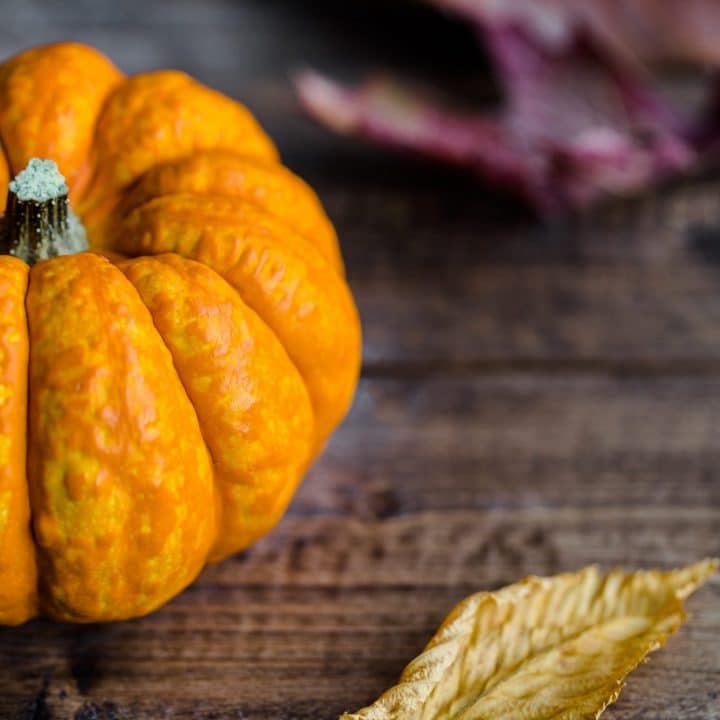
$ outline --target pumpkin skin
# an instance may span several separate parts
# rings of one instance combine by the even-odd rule
[[[40,261],[30,267],[13,256],[0,258],[0,624],[18,624],[38,614],[76,623],[128,619],[154,610],[189,584],[207,562],[216,562],[250,545],[277,524],[303,475],[349,407],[357,383],[361,342],[358,314],[346,281],[335,232],[312,189],[280,164],[274,145],[245,107],[176,71],[158,71],[126,77],[97,51],[81,44],[65,43],[29,49],[0,65],[0,180],[6,183],[33,157],[53,159],[68,182],[70,205],[86,227],[90,251]]]

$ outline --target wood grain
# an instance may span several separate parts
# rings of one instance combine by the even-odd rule
[[[713,377],[660,377],[519,373],[505,376],[436,377],[406,380],[375,378],[361,382],[353,411],[318,465],[310,472],[293,505],[294,515],[310,516],[318,513],[376,519],[435,510],[494,510],[532,508],[720,508],[720,457],[715,430],[720,424],[720,379]],[[720,553],[720,534],[715,552]]]
[[[718,372],[720,351],[720,277],[718,270],[717,198],[720,188],[713,180],[668,189],[665,194],[597,211],[597,219],[576,218],[563,224],[536,227],[526,222],[518,227],[477,210],[474,217],[465,205],[474,201],[437,193],[432,197],[424,190],[387,191],[387,195],[359,192],[354,204],[331,194],[330,208],[344,232],[348,267],[366,323],[366,371],[398,366],[419,372],[452,367],[483,370],[512,365],[522,368],[639,369],[650,371],[684,369]],[[445,200],[458,211],[456,216],[441,205]]]
[[[68,36],[98,45],[128,71],[177,66],[246,101],[276,138],[287,163],[315,184],[338,227],[365,328],[365,373],[351,414],[305,482],[281,526],[249,552],[206,570],[196,583],[155,615],[125,624],[74,627],[39,621],[0,631],[0,718],[35,720],[118,720],[226,718],[261,720],[328,720],[367,703],[392,683],[456,602],[473,591],[499,587],[529,573],[548,574],[589,564],[668,567],[720,552],[720,203],[720,179],[708,175],[666,187],[640,198],[609,202],[592,213],[543,225],[514,203],[448,170],[332,136],[299,115],[288,77],[301,65],[315,65],[350,78],[372,65],[389,64],[403,74],[433,79],[457,99],[484,104],[494,96],[485,61],[467,28],[410,2],[265,2],[261,0],[151,3],[78,0],[65,3],[9,1],[0,30],[0,54]],[[716,579],[688,603],[693,618],[660,654],[633,674],[621,700],[605,716],[619,720],[709,720],[720,716],[720,582]],[[669,88],[690,99],[697,94],[694,79]]]

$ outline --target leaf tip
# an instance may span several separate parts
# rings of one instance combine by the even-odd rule
[[[698,588],[709,580],[711,576],[717,572],[720,562],[719,558],[706,558],[697,562],[671,572],[676,595],[681,599],[685,599]]]

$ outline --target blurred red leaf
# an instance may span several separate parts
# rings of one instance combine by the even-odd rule
[[[472,21],[493,62],[506,101],[496,113],[462,113],[440,106],[385,78],[375,78],[352,90],[316,73],[302,73],[296,82],[302,103],[313,116],[340,133],[363,135],[384,144],[417,152],[475,171],[488,182],[516,193],[543,212],[586,206],[605,194],[631,194],[665,177],[690,170],[704,151],[720,143],[720,130],[714,121],[720,97],[703,119],[687,118],[659,95],[639,59],[667,58],[688,60],[720,56],[707,40],[707,27],[720,27],[720,6],[707,1],[644,0],[632,4],[605,0],[427,0]],[[676,20],[672,33],[653,45],[651,29],[672,25]],[[689,39],[696,34],[700,39],[696,45]]]

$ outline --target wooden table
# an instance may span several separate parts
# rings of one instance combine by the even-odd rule
[[[451,90],[483,89],[482,60],[468,32],[425,11],[413,11],[412,41],[404,9],[357,2],[277,2],[73,3],[43,8],[12,0],[0,30],[3,56],[28,44],[70,36],[97,44],[128,71],[175,65],[248,102],[278,141],[287,163],[315,184],[338,228],[365,329],[365,365],[354,408],[275,532],[247,553],[206,571],[189,590],[147,619],[106,626],[70,627],[39,621],[0,632],[0,717],[33,720],[150,718],[327,719],[364,705],[391,684],[457,600],[476,590],[494,588],[530,573],[549,574],[586,565],[671,566],[720,553],[720,185],[713,177],[687,182],[640,199],[609,204],[584,218],[542,226],[518,206],[450,172],[331,136],[298,114],[287,77],[299,64],[315,64],[341,74],[382,61],[447,78]],[[717,579],[689,602],[693,618],[658,656],[637,671],[608,719],[720,718],[720,583]]]

